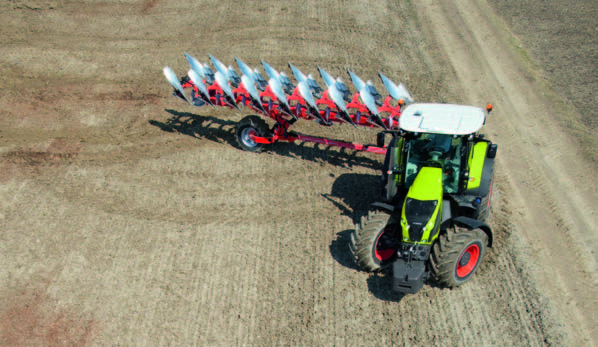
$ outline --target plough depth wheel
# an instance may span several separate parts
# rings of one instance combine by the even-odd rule
[[[238,143],[242,149],[252,152],[261,152],[264,148],[265,145],[254,140],[253,136],[265,137],[269,136],[269,132],[270,132],[268,124],[261,118],[255,115],[251,115],[243,118],[238,124],[236,130],[236,138]]]

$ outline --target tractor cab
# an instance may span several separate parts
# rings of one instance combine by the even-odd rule
[[[405,187],[408,189],[414,181],[421,168],[428,166],[441,168],[443,173],[443,189],[445,193],[456,193],[459,189],[459,177],[462,171],[461,148],[464,146],[463,141],[463,136],[454,136],[443,134],[424,133],[422,134],[412,135],[409,144],[409,150],[407,153],[405,167]]]
[[[471,180],[473,186],[481,179],[481,172],[477,167],[483,160],[473,160],[474,158],[485,157],[485,153],[480,153],[487,148],[488,142],[476,134],[485,122],[485,112],[478,107],[461,105],[420,103],[407,106],[403,111],[399,120],[400,135],[396,135],[388,146],[387,159],[383,173],[384,181],[384,200],[389,201],[396,197],[397,193],[408,191],[423,167],[435,167],[442,170],[442,189],[444,194],[452,194],[461,193],[467,190]],[[483,142],[483,146],[475,146],[479,142]],[[473,171],[478,176],[470,176]]]
[[[420,289],[425,279],[431,276],[439,282],[452,287],[465,282],[475,271],[486,248],[492,246],[492,232],[485,222],[488,215],[492,185],[494,156],[497,147],[478,133],[485,122],[485,112],[479,107],[448,104],[411,104],[404,109],[399,120],[399,131],[392,132],[393,138],[389,144],[382,173],[382,201],[372,204],[375,212],[362,221],[356,242],[358,261],[361,267],[372,270],[381,269],[392,264],[393,272],[393,290],[405,293],[414,293]],[[446,269],[429,259],[445,258],[456,268],[445,276]],[[468,245],[450,244],[451,234],[459,234],[468,240]],[[453,251],[446,253],[440,252],[449,245]],[[374,249],[372,258],[368,256],[366,249]],[[438,243],[445,244],[440,248],[433,248]],[[364,240],[375,240],[370,243]]]

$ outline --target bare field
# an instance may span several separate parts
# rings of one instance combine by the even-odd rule
[[[585,346],[598,344],[596,287],[597,203],[595,164],[589,155],[597,142],[592,132],[583,132],[583,149],[570,134],[579,134],[578,123],[589,120],[567,104],[576,98],[558,93],[560,86],[534,64],[545,66],[517,44],[512,31],[484,0],[366,1],[306,1],[301,7],[276,1],[247,2],[209,1],[14,1],[0,2],[0,274],[0,345],[252,345],[563,346]],[[349,67],[372,81],[378,70],[405,83],[418,101],[446,102],[496,105],[484,131],[499,145],[496,194],[490,219],[498,240],[474,280],[459,289],[448,290],[429,285],[416,295],[401,297],[389,291],[389,277],[358,272],[349,252],[348,239],[354,224],[377,197],[381,157],[302,143],[278,143],[259,155],[245,152],[235,147],[234,126],[244,113],[187,106],[173,97],[160,69],[167,64],[180,74],[187,70],[184,50],[205,61],[209,52],[229,64],[236,55],[254,67],[262,59],[282,70],[288,61],[311,73],[319,64],[337,76]],[[295,130],[310,134],[366,143],[374,142],[376,132],[341,126],[325,128],[301,121]],[[558,121],[576,126],[559,127],[547,109],[565,108]]]
[[[585,125],[594,130],[598,127],[598,113],[594,106],[598,100],[598,96],[595,91],[598,87],[598,75],[596,46],[598,42],[596,23],[596,18],[598,14],[598,3],[590,0],[567,3],[554,0],[541,2],[531,1],[519,1],[515,2],[501,1],[489,1],[493,8],[505,19],[512,31],[517,37],[521,46],[535,62],[537,68],[569,106],[577,109]]]

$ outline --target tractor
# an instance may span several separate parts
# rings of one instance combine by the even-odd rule
[[[494,172],[493,168],[498,147],[478,132],[485,122],[486,114],[481,108],[461,105],[420,103],[408,105],[401,113],[398,131],[389,131],[391,138],[388,144],[382,171],[380,201],[373,203],[367,216],[362,217],[351,236],[351,247],[357,263],[364,271],[379,272],[392,267],[392,289],[401,293],[417,293],[427,279],[431,279],[441,286],[451,288],[459,286],[468,281],[477,270],[493,240],[492,229],[486,224],[489,214]],[[487,105],[487,113],[491,111],[492,105]]]

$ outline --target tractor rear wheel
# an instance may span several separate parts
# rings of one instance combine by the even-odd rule
[[[433,246],[430,258],[430,272],[433,278],[439,285],[451,288],[459,286],[468,281],[478,268],[486,252],[487,238],[486,234],[480,229],[467,229],[455,226],[454,228],[450,228],[438,238],[438,240]]]
[[[249,115],[251,116],[244,117],[238,124],[236,128],[236,136],[237,142],[242,149],[252,152],[261,152],[264,148],[264,143],[259,143],[254,140],[253,136],[266,137],[268,136],[270,131],[267,123],[261,117],[254,115]]]
[[[389,265],[396,259],[401,237],[396,233],[401,233],[398,221],[393,217],[386,213],[379,211],[370,211],[367,217],[362,217],[361,222],[356,228],[351,237],[351,248],[356,261],[358,265],[362,270],[370,272],[377,272]]]

